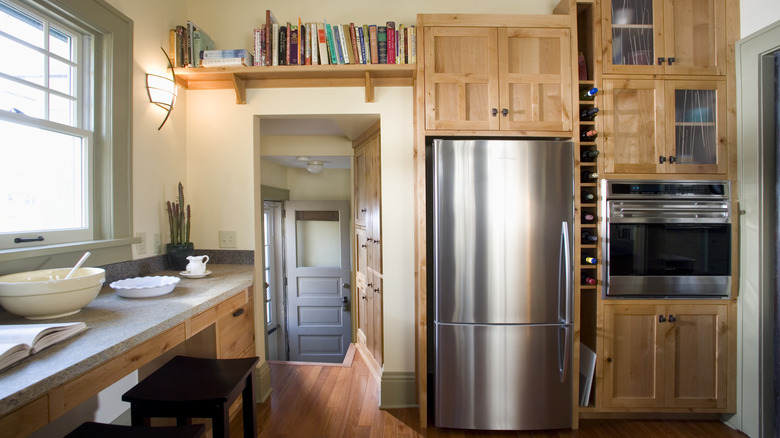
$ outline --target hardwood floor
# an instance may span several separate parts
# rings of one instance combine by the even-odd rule
[[[419,425],[417,409],[378,410],[378,385],[358,352],[350,367],[274,363],[270,365],[273,392],[269,401],[257,405],[258,438],[299,437],[522,437],[526,438],[547,437],[613,438],[622,437],[641,438],[672,437],[676,438],[699,437],[713,438],[746,436],[717,421],[625,420],[581,420],[579,430],[566,430],[519,432],[502,432],[443,430],[432,427],[423,430]],[[238,438],[242,436],[240,415],[231,423],[231,437]]]

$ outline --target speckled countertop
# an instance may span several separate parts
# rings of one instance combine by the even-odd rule
[[[85,321],[88,329],[72,338],[43,351],[0,373],[0,417],[45,394],[54,388],[116,357],[193,316],[238,293],[253,284],[253,265],[208,265],[211,275],[200,279],[182,278],[173,291],[166,295],[152,298],[132,299],[119,297],[106,283],[96,299],[75,315],[50,320],[30,321],[0,310],[0,324],[44,323]],[[173,275],[182,277],[173,271],[162,271],[153,275]]]

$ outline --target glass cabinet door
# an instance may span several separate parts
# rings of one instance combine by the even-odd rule
[[[663,29],[663,5],[660,0],[612,0],[604,2],[603,14],[608,21],[609,34],[604,44],[608,51],[605,64],[608,72],[613,73],[663,73],[664,65],[657,65],[656,58],[662,56],[663,46],[662,36],[656,29]]]
[[[666,171],[676,173],[724,173],[726,169],[725,140],[725,81],[666,81],[666,96],[668,102],[673,103],[674,112],[669,115],[673,120],[667,122],[671,129],[667,130],[667,145],[668,163]]]

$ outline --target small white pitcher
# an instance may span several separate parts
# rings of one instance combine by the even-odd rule
[[[186,267],[186,271],[190,274],[194,274],[196,275],[205,273],[206,269],[206,264],[209,260],[209,258],[206,254],[202,256],[188,256],[187,259],[189,262]]]

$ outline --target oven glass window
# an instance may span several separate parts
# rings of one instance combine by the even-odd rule
[[[725,276],[730,275],[730,249],[731,233],[730,224],[639,224],[611,223],[610,227],[609,240],[609,265],[610,275],[621,276]]]

